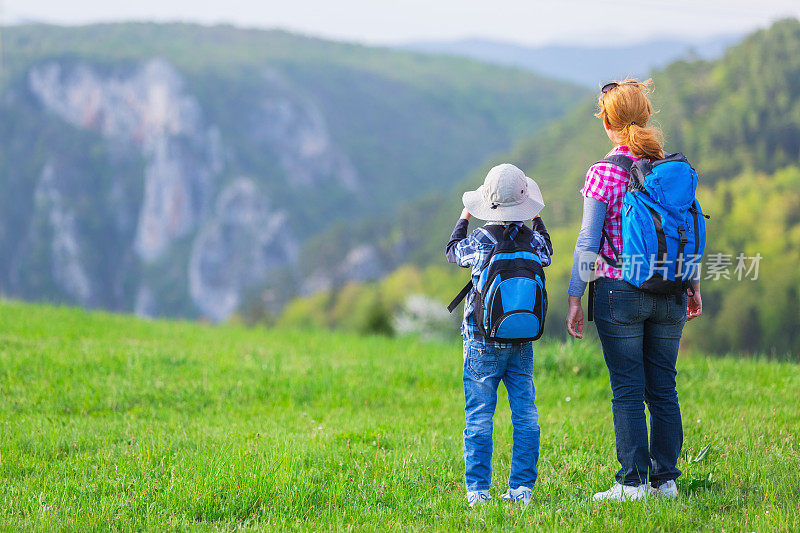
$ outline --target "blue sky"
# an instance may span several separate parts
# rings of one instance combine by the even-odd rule
[[[618,44],[642,41],[654,36],[674,36],[695,40],[718,34],[740,33],[767,26],[773,20],[787,16],[800,17],[800,0],[649,0],[326,0],[1,0],[3,22],[7,24],[30,20],[66,24],[124,20],[193,21],[208,24],[224,22],[242,26],[268,28],[278,27],[319,36],[375,44],[389,44],[422,40],[447,40],[466,37],[479,37],[527,44],[560,43],[585,44]]]

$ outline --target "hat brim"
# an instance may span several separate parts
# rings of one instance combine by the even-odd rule
[[[482,184],[477,190],[465,192],[462,197],[463,204],[472,216],[485,221],[522,221],[531,219],[538,215],[545,206],[541,192],[535,181],[530,178],[526,177],[528,188],[527,197],[520,204],[512,206],[499,206],[493,209],[484,199]]]

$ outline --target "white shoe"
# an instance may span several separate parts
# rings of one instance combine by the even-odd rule
[[[643,484],[636,486],[619,485],[619,483],[615,483],[609,490],[594,494],[593,499],[595,501],[609,500],[613,501],[626,500],[638,500],[646,497],[650,494],[651,488],[649,484]]]
[[[515,489],[509,488],[501,497],[502,500],[512,501],[521,503],[526,504],[530,503],[532,496],[532,489],[525,486],[521,486]]]
[[[675,480],[670,480],[657,487],[652,487],[652,494],[657,496],[661,496],[672,499],[677,498],[679,494],[677,486]]]
[[[474,506],[493,500],[488,490],[480,490],[476,491],[467,491],[467,499],[469,507],[476,507]]]

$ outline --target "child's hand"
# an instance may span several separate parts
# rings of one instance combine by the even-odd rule
[[[466,208],[464,208],[460,216],[461,219],[469,220],[471,218],[471,214],[469,212]]]

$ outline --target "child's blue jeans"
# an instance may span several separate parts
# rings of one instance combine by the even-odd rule
[[[513,443],[509,487],[514,489],[520,486],[534,487],[537,476],[537,464],[539,456],[540,430],[535,400],[535,390],[532,379],[533,363],[532,343],[512,344],[494,344],[465,339],[463,379],[465,394],[466,427],[464,433],[465,480],[467,491],[490,489],[492,469],[492,444],[493,416],[496,406],[498,385],[502,379],[507,390],[512,415],[513,433]]]

